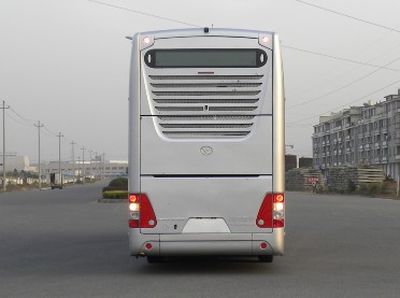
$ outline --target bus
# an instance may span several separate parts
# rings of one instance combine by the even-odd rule
[[[135,34],[131,39],[132,45],[129,90],[129,212],[129,249],[132,256],[145,256],[149,262],[159,262],[169,257],[184,256],[212,256],[253,257],[261,262],[273,262],[273,257],[284,253],[285,215],[284,157],[285,151],[284,118],[284,92],[282,58],[278,35],[272,32],[208,28],[154,31]]]

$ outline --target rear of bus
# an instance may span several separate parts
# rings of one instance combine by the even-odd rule
[[[174,30],[139,33],[132,38],[132,46],[129,109],[129,238],[130,255],[147,256],[150,261],[169,256],[200,255],[231,256],[256,256],[262,261],[271,262],[274,255],[282,255],[284,251],[285,217],[284,174],[284,104],[282,60],[277,34],[269,32],[204,28],[200,29]]]

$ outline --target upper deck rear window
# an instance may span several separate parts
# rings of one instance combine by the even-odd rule
[[[200,68],[204,67],[211,68],[220,68],[239,67],[252,68],[264,66],[267,60],[267,55],[263,50],[257,49],[161,49],[159,50],[150,50],[145,55],[145,62],[149,67],[158,68]]]

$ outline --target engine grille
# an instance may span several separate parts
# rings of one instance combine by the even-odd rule
[[[252,131],[256,114],[259,107],[263,84],[263,75],[149,75],[149,88],[154,111],[157,116],[157,121],[160,131],[166,136],[170,138],[232,138],[245,137]]]

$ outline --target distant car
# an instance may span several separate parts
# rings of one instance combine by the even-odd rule
[[[63,188],[62,178],[63,177],[59,175],[61,174],[55,173],[51,173],[50,176],[50,185],[51,189],[56,189],[54,188],[61,189]]]

